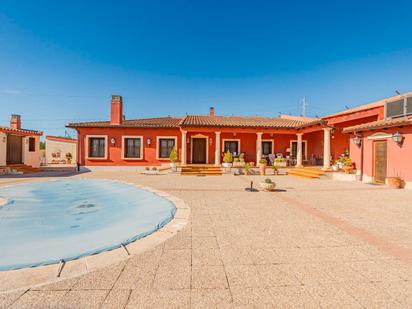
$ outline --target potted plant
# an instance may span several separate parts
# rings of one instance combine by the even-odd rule
[[[275,165],[274,164],[273,169],[274,175],[279,175],[279,171],[277,166]]]
[[[264,159],[260,159],[259,162],[259,172],[261,176],[264,176],[265,175],[266,165],[266,160]]]
[[[174,147],[170,153],[169,158],[171,162],[170,163],[170,167],[175,171],[177,169],[177,165],[176,163],[178,160],[178,155],[176,147]]]
[[[244,168],[244,173],[245,175],[249,175],[249,171],[251,167],[252,166],[248,163],[245,163]]]
[[[274,159],[274,164],[279,167],[286,167],[286,160],[284,158],[280,158],[278,157]]]
[[[71,164],[72,158],[72,154],[69,152],[65,154],[66,159],[68,164]]]
[[[260,182],[260,184],[261,188],[265,190],[266,191],[273,191],[276,187],[276,183],[271,180],[270,178],[266,178],[265,180]]]
[[[332,164],[332,169],[335,173],[336,172],[340,169],[338,164],[339,160],[335,160],[333,166]]]
[[[347,158],[344,158],[343,163],[343,169],[345,173],[349,174],[353,172],[353,166],[352,161],[349,157],[345,157]]]
[[[225,168],[230,168],[232,167],[233,157],[230,151],[228,149],[227,151],[224,155],[223,160],[223,164],[221,165]]]

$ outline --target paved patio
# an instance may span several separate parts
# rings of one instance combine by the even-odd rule
[[[150,186],[165,191],[182,199],[191,207],[191,223],[174,237],[150,251],[132,257],[128,260],[79,277],[39,287],[0,295],[0,307],[23,308],[27,307],[50,308],[178,308],[298,307],[313,308],[412,308],[412,191],[391,189],[384,187],[327,180],[308,180],[285,176],[273,176],[280,190],[272,193],[262,192],[251,193],[243,191],[252,179],[257,184],[261,176],[184,177],[175,175],[159,176],[145,176],[132,173],[88,173],[79,177],[100,177],[118,179]],[[10,179],[1,178],[0,183],[10,183]]]

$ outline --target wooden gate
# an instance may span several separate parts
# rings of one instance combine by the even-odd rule
[[[22,164],[22,138],[21,136],[13,135],[8,135],[7,138],[7,152],[6,163],[9,164]]]
[[[374,144],[374,181],[378,183],[385,183],[387,175],[387,142],[385,141],[375,141]]]

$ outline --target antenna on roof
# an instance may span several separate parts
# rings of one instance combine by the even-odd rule
[[[346,109],[350,109],[350,107],[346,105],[345,106]]]
[[[302,97],[301,106],[301,116],[306,117],[306,109],[307,105],[306,98],[305,96]]]
[[[395,91],[397,94],[398,95],[402,94],[398,91],[400,90],[395,89]]]

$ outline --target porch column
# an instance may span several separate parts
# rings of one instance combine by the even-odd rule
[[[323,159],[323,170],[329,170],[330,168],[330,157],[331,155],[330,142],[331,128],[323,128],[324,132],[324,140]]]
[[[186,157],[186,149],[187,151],[186,137],[187,131],[181,131],[182,135],[181,155],[181,163],[182,165],[186,165],[187,162]]]
[[[258,164],[262,157],[262,132],[258,132],[257,134],[256,147],[256,165]]]
[[[303,133],[297,133],[297,162],[296,167],[301,167],[303,166],[302,161],[302,137]]]
[[[215,164],[216,166],[220,166],[221,162],[220,161],[221,157],[221,153],[220,138],[221,133],[220,131],[216,131],[215,134]]]

